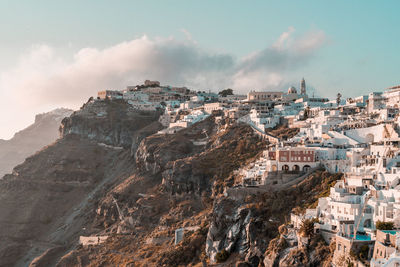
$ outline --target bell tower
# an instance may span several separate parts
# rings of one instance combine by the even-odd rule
[[[306,84],[304,78],[301,80],[300,90],[301,88],[301,95],[306,95]]]

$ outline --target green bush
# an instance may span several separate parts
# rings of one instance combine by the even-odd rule
[[[217,251],[216,258],[217,263],[221,263],[227,260],[229,256],[229,253],[224,249],[222,250],[218,252]]]

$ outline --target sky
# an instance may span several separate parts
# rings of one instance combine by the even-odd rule
[[[27,1],[0,0],[0,139],[9,139],[15,133],[32,123],[36,114],[62,107],[77,109],[91,96],[95,96],[100,89],[122,89],[129,85],[141,84],[145,79],[158,80],[165,85],[187,86],[192,89],[218,91],[225,88],[233,88],[235,93],[245,93],[251,90],[286,90],[290,86],[298,87],[302,76],[306,79],[309,94],[333,98],[339,91],[345,97],[357,96],[400,84],[400,30],[397,13],[400,8],[400,1],[345,0],[327,1],[270,1],[208,0],[196,1],[186,0],[132,1],[81,0],[58,1],[51,0]]]

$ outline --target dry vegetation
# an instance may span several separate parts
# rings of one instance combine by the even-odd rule
[[[271,134],[271,135],[276,137],[280,139],[281,140],[286,140],[295,136],[299,131],[299,129],[297,128],[290,128],[284,125],[279,125],[274,128],[269,130],[267,130],[267,133]]]

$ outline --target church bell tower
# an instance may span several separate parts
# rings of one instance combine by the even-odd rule
[[[306,95],[306,84],[304,79],[304,77],[301,81],[300,89],[301,87],[301,93],[302,95]]]

